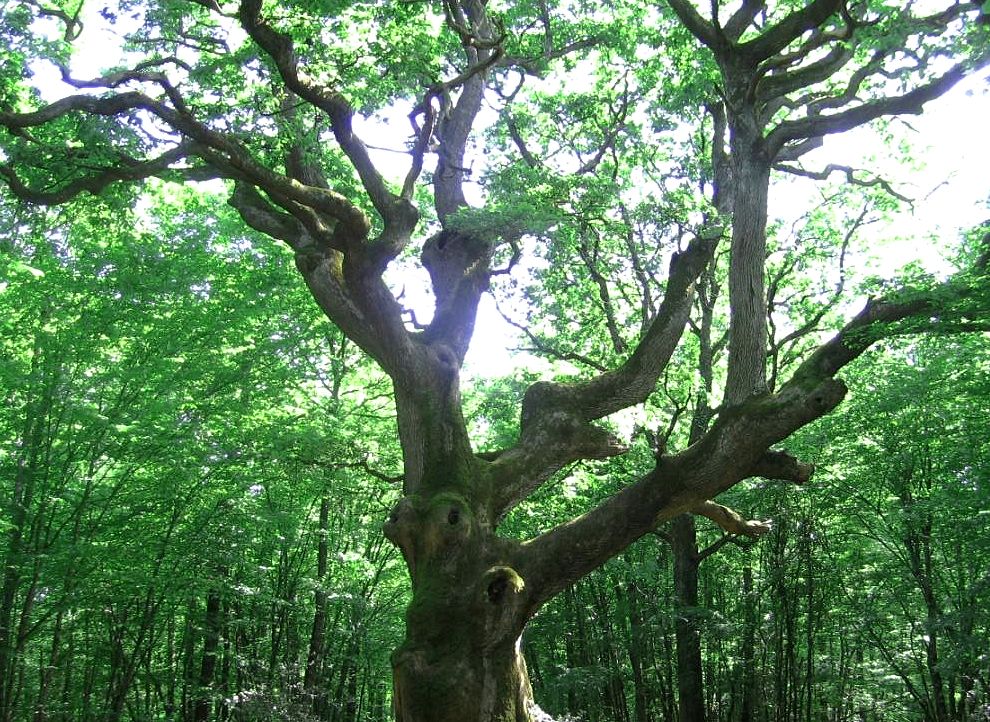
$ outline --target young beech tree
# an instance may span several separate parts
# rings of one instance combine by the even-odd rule
[[[524,626],[541,605],[666,520],[686,511],[708,515],[733,531],[752,524],[710,500],[748,476],[805,482],[813,468],[773,446],[838,405],[847,389],[835,375],[881,336],[911,331],[986,328],[985,264],[936,288],[905,290],[874,300],[772,388],[767,383],[766,225],[771,170],[826,176],[796,163],[825,137],[886,116],[916,112],[990,59],[980,5],[967,2],[900,3],[830,0],[693,4],[688,0],[648,3],[449,0],[426,2],[135,0],[100,12],[124,37],[124,64],[97,77],[76,77],[71,49],[87,36],[82,4],[57,0],[4,5],[0,125],[6,129],[0,173],[14,197],[45,205],[152,177],[171,181],[226,180],[231,203],[249,228],[285,242],[294,251],[299,273],[325,314],[383,368],[393,382],[404,468],[403,496],[383,525],[385,534],[402,551],[413,587],[404,643],[393,653],[395,715],[404,722],[523,721],[537,715],[518,642]],[[711,160],[716,197],[688,242],[670,257],[666,279],[645,283],[641,319],[609,313],[608,277],[597,276],[614,351],[594,361],[595,374],[533,383],[522,400],[519,438],[498,453],[475,453],[462,412],[458,376],[474,332],[478,305],[505,257],[515,260],[527,234],[538,234],[553,253],[566,225],[586,230],[603,219],[620,226],[639,186],[662,166],[646,152],[666,130],[700,115],[705,106],[716,120]],[[621,456],[627,448],[600,420],[645,401],[668,366],[687,323],[698,277],[727,246],[730,323],[724,397],[683,452],[658,455],[656,467],[586,513],[528,540],[506,538],[495,531],[501,518],[575,460]],[[427,325],[416,324],[382,274],[417,254],[431,281],[436,310]],[[394,184],[361,134],[365,117],[377,114],[383,124],[407,113],[412,127],[376,144],[407,141],[404,177]],[[527,174],[492,173],[487,197],[506,199],[489,214],[464,212],[471,165],[499,150],[513,154]],[[61,70],[66,96],[50,101],[51,88],[31,88],[41,57]],[[597,189],[597,199],[577,220],[569,176]],[[666,224],[689,228],[687,210],[679,217],[656,216],[649,225],[659,238]],[[650,281],[631,249],[627,272]],[[631,324],[642,329],[633,343],[618,343]],[[610,91],[577,98],[583,84]],[[578,250],[595,261],[594,244]]]

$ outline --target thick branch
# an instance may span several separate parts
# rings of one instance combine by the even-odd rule
[[[472,336],[481,294],[488,289],[490,265],[495,245],[476,234],[447,230],[441,230],[424,244],[421,258],[423,265],[430,274],[436,302],[434,317],[423,335],[423,341],[446,344],[456,355],[459,363],[463,361]]]
[[[838,44],[826,56],[811,64],[792,70],[772,74],[759,81],[756,92],[758,101],[765,103],[791,92],[823,81],[832,76],[852,60],[855,55],[854,50],[851,44]]]
[[[751,26],[756,17],[766,6],[765,0],[744,0],[739,9],[735,12],[723,26],[723,31],[727,38],[733,41],[737,41],[747,28]]]
[[[771,476],[800,482],[810,474],[810,467],[777,452],[767,454],[768,449],[800,428],[831,411],[844,397],[847,387],[833,376],[880,338],[909,332],[940,330],[952,332],[984,325],[990,320],[989,280],[983,272],[962,274],[931,291],[869,302],[864,310],[806,360],[778,393],[756,397],[724,412],[702,439],[676,456],[661,458],[655,470],[613,495],[587,514],[554,528],[524,545],[525,562],[519,570],[527,581],[529,608],[535,610],[550,597],[597,567],[667,519],[691,509],[755,473],[765,472]]]
[[[100,98],[87,95],[68,96],[38,110],[26,113],[0,113],[0,124],[15,133],[23,134],[26,129],[42,125],[74,112],[102,116],[119,116],[134,111],[147,111],[161,120],[173,130],[195,141],[195,152],[213,165],[221,165],[221,171],[224,175],[250,181],[274,197],[285,198],[327,214],[345,226],[353,237],[363,238],[371,226],[363,211],[343,196],[330,190],[311,187],[277,173],[255,160],[249,151],[238,140],[213,130],[196,120],[189,114],[175,109],[141,92],[130,91]]]
[[[787,452],[782,450],[768,450],[761,456],[757,460],[749,470],[748,476],[758,476],[768,479],[789,482],[800,485],[805,484],[812,476],[815,470],[814,464],[803,462]]]
[[[287,88],[292,92],[326,113],[329,118],[335,138],[356,171],[375,208],[384,220],[385,231],[379,241],[377,252],[386,257],[378,263],[387,262],[402,250],[418,220],[418,214],[408,199],[392,194],[372,161],[364,143],[352,130],[354,110],[341,94],[320,86],[300,71],[293,41],[290,36],[271,27],[261,15],[262,0],[243,0],[238,11],[238,17],[242,26],[254,41],[270,56]]]
[[[714,26],[700,15],[689,0],[666,0],[677,15],[682,24],[701,42],[717,54],[721,53],[722,46],[719,35]]]
[[[717,240],[697,238],[683,254],[676,254],[672,261],[665,297],[646,333],[628,359],[618,368],[585,381],[566,383],[537,383],[530,387],[524,397],[520,441],[492,463],[492,473],[494,514],[496,518],[528,495],[552,474],[566,464],[581,458],[602,458],[620,453],[624,450],[615,438],[589,422],[644,401],[653,390],[676,347],[686,323],[693,297],[693,283],[714,253]]]
[[[691,509],[691,513],[708,518],[729,534],[746,536],[756,538],[761,536],[770,531],[771,527],[769,522],[754,520],[747,520],[737,512],[728,507],[707,499]]]
[[[814,0],[806,6],[792,13],[757,37],[739,46],[740,50],[755,62],[761,62],[781,51],[807,31],[816,28],[841,8],[844,0]]]
[[[217,173],[201,167],[175,168],[173,164],[188,157],[191,151],[190,143],[180,145],[154,158],[143,161],[128,157],[121,157],[117,166],[105,168],[72,181],[54,190],[40,190],[29,187],[18,176],[14,168],[8,164],[0,164],[0,177],[4,178],[12,193],[17,197],[30,203],[42,205],[56,205],[65,203],[83,193],[97,195],[110,185],[119,182],[133,182],[152,177],[163,177],[202,180],[217,176]]]
[[[466,205],[463,189],[463,181],[467,171],[463,165],[466,145],[481,105],[487,83],[487,69],[501,57],[501,38],[495,37],[484,3],[480,0],[460,0],[458,4],[450,0],[445,5],[448,22],[461,36],[469,66],[463,74],[462,90],[455,103],[445,108],[444,116],[437,126],[436,133],[439,139],[438,162],[434,176],[435,204],[438,217],[442,224],[452,214]]]
[[[300,251],[306,246],[303,241],[304,230],[298,220],[291,215],[280,210],[264,199],[254,186],[246,183],[235,183],[235,190],[228,202],[239,214],[244,222],[252,228],[273,238],[284,242],[295,250]]]
[[[827,135],[846,131],[886,115],[921,114],[924,104],[942,95],[974,70],[990,64],[990,52],[973,63],[964,61],[957,64],[948,71],[931,82],[902,95],[877,99],[835,114],[810,116],[804,119],[782,122],[768,136],[767,143],[773,158],[788,143],[797,140],[817,138]]]
[[[521,571],[532,596],[530,604],[534,610],[560,590],[596,568],[640,537],[678,514],[689,511],[739,482],[770,445],[785,438],[795,430],[833,409],[842,399],[846,390],[843,384],[828,378],[799,397],[785,398],[770,395],[752,399],[720,417],[701,440],[676,456],[661,459],[655,470],[613,495],[587,514],[551,530],[524,545],[527,563]]]

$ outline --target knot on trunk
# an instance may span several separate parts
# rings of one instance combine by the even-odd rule
[[[513,600],[525,587],[525,583],[521,576],[513,569],[507,566],[496,566],[488,570],[483,577],[483,584],[487,601],[491,604],[503,604],[508,599]]]
[[[411,572],[414,568],[416,560],[415,551],[415,541],[418,525],[418,514],[412,497],[403,497],[394,506],[383,526],[383,533],[385,537],[399,548]]]
[[[405,497],[397,503],[383,526],[383,534],[401,549],[414,580],[419,566],[434,565],[442,570],[453,571],[474,537],[477,524],[474,512],[466,498],[453,492],[442,492],[429,498],[413,495]]]
[[[422,262],[430,275],[438,305],[443,305],[455,295],[461,283],[466,280],[476,278],[484,284],[487,284],[487,273],[492,251],[491,244],[474,235],[446,229],[434,235],[425,242],[422,253]]]
[[[508,566],[493,566],[482,575],[480,582],[480,598],[485,625],[483,643],[483,647],[490,649],[518,637],[524,622],[523,606],[525,583],[522,577],[515,570]]]

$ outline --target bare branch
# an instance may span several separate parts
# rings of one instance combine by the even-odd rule
[[[498,65],[502,67],[521,69],[524,73],[543,78],[547,63],[579,51],[596,47],[601,44],[601,38],[592,36],[574,41],[558,48],[546,49],[543,55],[537,58],[509,55],[503,55],[499,60]]]
[[[839,279],[831,295],[814,314],[797,328],[788,333],[778,341],[771,334],[770,347],[770,353],[772,361],[772,369],[770,383],[770,388],[774,389],[780,368],[779,359],[779,353],[781,349],[818,330],[820,324],[829,310],[833,309],[841,299],[845,286],[846,277],[845,270],[845,260],[849,245],[855,234],[864,223],[871,206],[866,204],[844,235],[840,248],[839,257]],[[768,309],[772,308],[773,302],[772,298],[768,298]]]
[[[408,199],[393,194],[372,161],[364,143],[354,132],[352,125],[354,112],[347,100],[339,93],[320,86],[300,71],[293,41],[290,36],[271,27],[261,15],[262,0],[242,0],[238,12],[238,17],[243,28],[250,36],[272,59],[287,89],[326,113],[329,118],[335,138],[355,169],[375,208],[383,218],[386,228],[377,245],[376,253],[383,257],[380,262],[387,262],[402,250],[418,220],[418,214]]]
[[[758,538],[771,530],[771,524],[767,521],[747,520],[735,511],[728,507],[710,500],[707,500],[692,508],[691,513],[708,518],[730,534],[746,536],[753,538]]]
[[[534,168],[538,167],[542,164],[531,152],[526,145],[519,130],[518,126],[511,114],[506,113],[506,125],[511,139],[518,149],[523,160],[529,167]]]
[[[532,350],[554,359],[576,363],[601,372],[607,371],[607,367],[596,361],[580,353],[558,349],[536,334],[526,325],[518,322],[508,316],[496,302],[496,309],[504,320],[509,324],[526,335],[533,347]]]
[[[593,157],[586,162],[576,171],[576,175],[588,174],[595,171],[607,153],[613,151],[620,132],[625,123],[631,101],[627,77],[623,77],[625,87],[621,97],[619,109],[609,108],[611,119],[608,127],[605,131],[603,140],[601,145]]]
[[[924,330],[963,331],[990,325],[990,308],[985,271],[965,273],[927,292],[904,293],[886,300],[873,300],[834,337],[809,357],[779,392],[752,398],[722,412],[709,431],[697,442],[675,456],[661,458],[653,471],[627,486],[584,515],[560,525],[525,544],[519,571],[527,580],[528,608],[534,610],[560,590],[588,573],[664,521],[693,508],[754,473],[764,472],[771,476],[797,482],[806,481],[812,469],[782,452],[768,452],[769,447],[838,406],[847,388],[833,376],[880,338]]]
[[[437,111],[433,106],[434,100],[440,100],[442,105],[449,102],[450,92],[467,83],[477,75],[486,73],[502,56],[501,37],[494,47],[494,51],[484,60],[473,64],[469,68],[450,80],[435,84],[428,88],[423,98],[410,113],[409,117],[417,136],[413,151],[413,163],[405,179],[402,192],[402,198],[411,198],[415,182],[421,172],[424,154],[434,133],[437,129]],[[418,125],[416,120],[421,114],[424,118],[422,126]],[[446,108],[441,114],[450,110]]]
[[[175,167],[175,163],[185,159],[191,154],[191,144],[184,143],[151,159],[140,160],[121,155],[117,165],[98,170],[90,174],[73,180],[54,190],[40,190],[31,188],[21,180],[12,166],[8,164],[0,164],[0,173],[15,196],[23,200],[40,205],[56,205],[65,203],[83,193],[98,195],[112,183],[137,181],[152,177],[158,177],[170,179],[203,180],[219,176],[216,172],[203,167]]]
[[[868,179],[859,178],[856,174],[864,171],[849,166],[838,164],[828,164],[822,171],[813,171],[783,163],[777,163],[772,167],[776,170],[794,175],[822,181],[826,180],[832,173],[839,172],[845,174],[847,183],[861,187],[880,187],[889,195],[913,206],[913,200],[894,190],[889,182],[878,176]]]
[[[918,114],[922,112],[924,104],[942,95],[974,70],[990,64],[990,51],[974,62],[962,61],[936,79],[902,95],[882,98],[870,101],[844,111],[828,115],[816,115],[798,120],[781,122],[769,135],[767,141],[771,156],[775,158],[784,145],[793,141],[823,137],[828,134],[843,132],[886,115]]]
[[[594,426],[590,422],[644,401],[653,390],[676,347],[685,326],[694,294],[693,283],[712,257],[717,241],[713,238],[698,238],[692,241],[687,250],[673,258],[665,296],[647,332],[625,362],[617,368],[585,381],[566,383],[539,382],[530,387],[524,397],[519,442],[492,464],[494,518],[498,517],[526,496],[565,464],[580,458],[602,458],[623,452],[624,448],[610,433]]]
[[[608,281],[598,267],[600,244],[596,235],[593,249],[590,244],[588,236],[595,232],[589,225],[585,225],[579,233],[578,246],[578,253],[589,275],[594,282],[598,290],[598,305],[602,311],[614,352],[618,354],[624,353],[627,349],[627,344],[621,334],[611,298]]]
[[[70,43],[78,38],[83,30],[83,24],[79,18],[83,7],[83,2],[79,3],[75,11],[72,15],[57,7],[50,7],[37,0],[25,0],[25,3],[35,8],[40,16],[52,17],[62,22],[65,28],[63,38],[65,42]]]

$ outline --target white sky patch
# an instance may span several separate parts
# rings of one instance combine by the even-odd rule
[[[878,132],[869,126],[826,137],[822,148],[802,158],[804,167],[820,172],[831,162],[863,170],[859,177],[878,175],[888,181],[895,190],[914,201],[914,207],[896,215],[890,224],[872,225],[864,231],[871,258],[871,273],[890,278],[908,262],[918,260],[932,273],[944,273],[951,270],[943,254],[955,246],[962,232],[990,218],[990,144],[985,143],[986,119],[990,118],[990,72],[969,77],[943,96],[926,105],[923,115],[902,117],[892,120],[892,131],[908,145],[909,163],[902,163],[895,148],[885,147]],[[814,204],[821,182],[789,176],[770,190],[770,215],[789,223]],[[838,172],[831,177],[836,183],[844,177]]]

